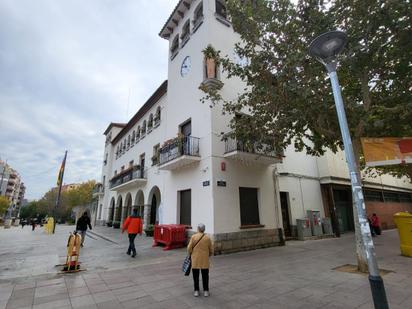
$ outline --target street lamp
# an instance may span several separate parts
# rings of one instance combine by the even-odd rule
[[[364,198],[355,160],[352,143],[348,126],[342,97],[336,70],[337,64],[337,57],[344,48],[347,41],[347,37],[345,33],[341,31],[330,31],[319,36],[312,41],[309,48],[309,54],[314,57],[326,67],[332,86],[334,99],[344,146],[345,154],[349,170],[352,188],[352,193],[354,198],[359,221],[363,247],[365,251],[368,263],[369,279],[374,304],[376,309],[389,309],[383,281],[380,275],[376,259],[375,249],[372,239],[368,221],[366,216]]]

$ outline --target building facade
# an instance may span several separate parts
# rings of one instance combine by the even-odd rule
[[[0,160],[0,196],[5,196],[9,200],[11,208],[11,216],[17,217],[21,206],[23,201],[26,188],[18,172],[5,162]]]
[[[219,0],[181,0],[166,22],[159,35],[169,41],[168,68],[168,77],[127,123],[111,123],[104,133],[106,137],[103,160],[101,184],[95,188],[95,195],[98,199],[97,222],[117,229],[135,206],[144,218],[145,227],[151,224],[185,224],[191,233],[199,223],[204,223],[213,239],[216,253],[237,251],[282,244],[284,232],[290,237],[295,233],[296,219],[304,219],[307,210],[320,211],[321,217],[335,216],[336,228],[344,229],[343,217],[349,217],[338,193],[349,188],[346,165],[341,154],[328,154],[320,158],[311,157],[288,148],[283,159],[274,154],[261,153],[251,145],[247,146],[236,139],[224,137],[230,132],[229,122],[233,116],[223,115],[220,107],[200,103],[204,94],[198,86],[219,87],[223,97],[234,98],[245,87],[237,78],[227,79],[218,68],[210,75],[202,50],[211,44],[223,54],[236,56],[233,52],[233,45],[241,39],[233,30],[227,18],[224,2]],[[385,196],[385,192],[395,192],[407,200],[411,198],[412,186],[406,181],[384,176],[370,180],[370,188]],[[405,207],[412,207],[409,201]]]

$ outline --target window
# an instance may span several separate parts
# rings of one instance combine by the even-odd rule
[[[397,193],[391,192],[385,192],[383,193],[385,202],[399,202],[399,197]]]
[[[135,135],[135,130],[133,130],[131,141],[131,142],[132,147],[135,142],[136,134]]]
[[[126,139],[125,137],[123,144],[123,154],[126,150]]]
[[[129,168],[133,167],[134,160],[131,160],[129,163]]]
[[[190,36],[190,19],[183,25],[181,37],[182,47],[183,47],[188,40]]]
[[[161,109],[159,105],[156,110],[156,113],[154,119],[154,126],[156,127],[160,124],[161,114]]]
[[[258,188],[251,188],[239,187],[240,208],[241,226],[259,225],[260,223],[259,215],[258,198]]]
[[[216,14],[220,17],[227,19],[227,13],[226,6],[224,0],[217,0],[215,1],[216,7]]]
[[[382,193],[381,191],[368,190],[364,190],[364,196],[366,201],[374,201],[383,202],[383,198]]]
[[[152,166],[153,165],[157,165],[159,163],[160,155],[160,144],[158,144],[153,147]]]
[[[196,31],[199,26],[200,26],[203,21],[204,16],[203,13],[203,2],[201,2],[197,7],[195,10],[194,14],[193,27],[193,31]]]
[[[119,154],[119,145],[117,146],[116,155],[116,160],[118,158]]]
[[[171,54],[171,58],[173,59],[176,55],[178,53],[179,45],[179,35],[176,35],[174,39],[173,40],[172,45],[170,50]]]
[[[147,124],[146,120],[144,120],[142,125],[141,132],[141,137],[144,137],[146,133],[146,125],[147,127],[146,123]]]
[[[399,199],[401,203],[412,203],[412,194],[408,193],[399,193]]]
[[[104,165],[107,165],[108,155],[108,153],[105,154]]]
[[[130,147],[131,137],[129,134],[127,142],[127,149],[131,148]]]
[[[114,171],[114,176],[118,175],[117,174],[117,170]]]
[[[138,142],[140,138],[141,134],[141,128],[139,125],[136,132],[136,142]]]
[[[119,157],[120,155],[121,157],[121,155],[123,152],[123,143],[120,143]]]
[[[121,172],[123,172],[125,168],[125,166],[121,166]]]
[[[150,114],[148,122],[148,131],[151,131],[153,127],[153,114]]]

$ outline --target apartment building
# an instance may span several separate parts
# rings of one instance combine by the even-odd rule
[[[19,212],[20,207],[24,198],[25,191],[26,189],[24,184],[22,181],[20,176],[17,171],[13,169],[10,165],[3,161],[0,161],[0,196],[4,196],[9,199],[11,207],[12,205],[12,215],[17,216]]]
[[[212,107],[199,101],[204,95],[198,86],[221,87],[220,92],[227,98],[233,98],[245,87],[239,79],[227,79],[217,67],[213,76],[209,75],[202,50],[210,43],[223,54],[232,55],[235,61],[242,61],[233,53],[233,45],[241,39],[234,31],[226,15],[224,0],[181,0],[178,4],[159,33],[160,37],[169,41],[168,66],[168,77],[127,123],[110,123],[104,133],[106,137],[101,182],[95,189],[94,195],[98,198],[97,222],[117,229],[135,206],[143,217],[145,226],[156,223],[167,224],[177,223],[186,225],[189,232],[194,232],[198,223],[204,223],[213,239],[216,253],[222,253],[278,245],[283,243],[285,234],[292,237],[296,229],[296,219],[304,219],[307,210],[318,210],[322,217],[335,216],[335,229],[350,230],[351,203],[345,195],[349,187],[348,173],[342,153],[326,155],[320,158],[311,157],[288,148],[283,157],[262,152],[235,139],[226,137],[230,131],[229,124],[232,115],[223,115],[219,106]],[[411,184],[405,179],[383,176],[378,178],[368,178],[365,183],[373,196],[380,194],[385,208],[385,195],[397,194],[399,203],[390,207],[412,209]]]

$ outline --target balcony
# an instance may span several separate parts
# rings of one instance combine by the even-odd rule
[[[145,171],[138,166],[133,166],[135,167],[130,168],[115,176],[110,180],[110,184],[109,186],[111,191],[120,191],[133,188],[144,184],[147,182],[146,175]]]
[[[235,138],[231,137],[225,137],[225,150],[224,157],[226,158],[233,159],[248,163],[254,163],[262,165],[269,165],[282,162],[282,156],[278,154],[274,151],[265,151],[264,147],[257,147],[256,143],[250,142],[244,142],[240,141]]]
[[[93,197],[100,197],[104,195],[104,187],[101,183],[98,183],[98,185],[97,183],[93,189],[92,194]]]
[[[199,143],[200,139],[196,137],[188,136],[184,137],[178,137],[166,142],[164,146],[160,150],[160,155],[159,170],[173,170],[181,168],[188,165],[192,164],[201,160],[199,150]]]

